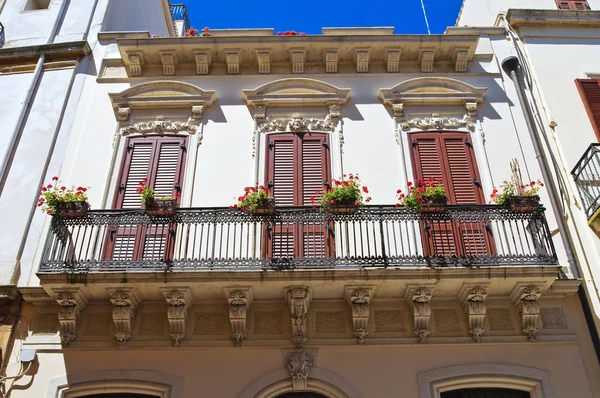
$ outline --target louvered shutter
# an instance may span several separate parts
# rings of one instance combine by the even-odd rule
[[[590,79],[577,79],[576,83],[590,121],[596,134],[598,142],[600,140],[600,80]]]
[[[560,9],[569,10],[580,10],[578,11],[590,10],[589,4],[588,1],[584,0],[556,0],[557,7]]]

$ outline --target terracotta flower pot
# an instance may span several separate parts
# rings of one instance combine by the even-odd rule
[[[177,207],[177,199],[152,199],[144,202],[145,209],[147,214],[154,216],[164,216],[171,215],[175,214]]]
[[[86,216],[89,208],[89,204],[85,201],[78,202],[62,202],[57,204],[56,209],[54,213],[55,216],[64,217],[82,217]]]
[[[515,196],[509,197],[506,203],[509,209],[514,212],[518,212],[523,213],[536,211],[539,207],[539,196],[535,195],[533,196]]]
[[[356,205],[354,201],[346,201],[348,202],[341,201],[343,202],[339,202],[329,205],[328,210],[330,213],[339,214],[351,213],[355,212],[358,206]]]
[[[246,209],[245,211],[249,214],[274,214],[275,212],[275,202],[274,198],[267,198],[262,201],[261,202],[257,208],[253,209]]]
[[[435,198],[425,198],[426,203],[422,204],[421,205],[418,210],[419,212],[428,213],[440,213],[446,211],[447,207],[447,197],[439,197]]]

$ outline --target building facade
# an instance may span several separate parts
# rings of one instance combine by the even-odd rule
[[[84,217],[65,218],[36,213],[25,239],[32,258],[21,270],[18,286],[24,302],[6,375],[15,377],[5,385],[12,397],[158,397],[353,397],[520,397],[587,397],[600,396],[599,365],[579,285],[591,282],[571,260],[569,230],[563,229],[550,188],[540,191],[542,208],[532,212],[518,212],[486,203],[493,189],[512,176],[511,163],[518,163],[525,181],[538,180],[544,172],[517,87],[502,69],[502,60],[516,53],[504,27],[453,27],[442,35],[395,35],[393,28],[324,28],[320,36],[277,36],[272,29],[214,30],[201,37],[177,37],[185,28],[166,32],[165,19],[149,20],[162,11],[162,3],[144,6],[147,22],[125,17],[129,8],[114,0],[96,11],[100,26],[62,151],[54,151],[32,198],[54,176],[67,185],[86,186],[92,208]],[[373,201],[346,214],[313,209],[311,197],[349,175],[359,175]],[[449,204],[443,213],[424,213],[397,206],[397,190],[416,180],[432,178],[443,180]],[[231,206],[247,187],[263,185],[277,202],[274,214],[251,214]],[[136,191],[143,180],[161,196],[177,196],[176,215],[148,216]],[[466,1],[460,19],[482,12]]]

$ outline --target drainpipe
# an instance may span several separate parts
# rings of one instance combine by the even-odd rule
[[[549,195],[551,206],[561,234],[567,260],[575,278],[579,279],[581,274],[579,265],[575,256],[568,230],[564,221],[559,200],[560,196],[553,179],[548,162],[542,150],[542,146],[532,112],[519,78],[519,72],[520,66],[518,58],[514,56],[506,57],[502,62],[502,68],[514,83],[519,101],[523,109],[526,123],[533,145],[535,154],[539,164]],[[580,285],[578,291],[578,295],[581,302],[584,315],[591,337],[598,360],[600,363],[600,339],[591,309],[590,303],[584,288]]]
[[[28,89],[17,120],[17,123],[10,136],[9,144],[4,154],[0,168],[0,196],[1,196],[9,173],[11,164],[16,152],[32,103],[33,96],[41,80],[43,66],[45,61],[45,54],[42,52],[35,68],[30,85]],[[56,37],[60,23],[64,18],[69,0],[63,0],[51,30],[46,44],[52,44]]]

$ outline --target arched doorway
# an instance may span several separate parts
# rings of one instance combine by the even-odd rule
[[[157,396],[144,394],[126,393],[105,393],[103,394],[99,394],[87,395],[81,398],[160,398]]]
[[[469,388],[441,393],[441,398],[530,398],[531,396],[528,392],[513,389],[491,388]]]
[[[274,398],[329,398],[321,394],[310,392],[292,392],[288,393],[285,393]]]

